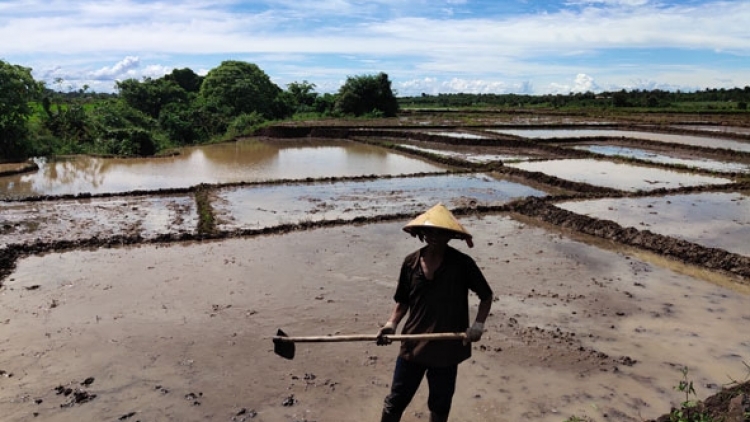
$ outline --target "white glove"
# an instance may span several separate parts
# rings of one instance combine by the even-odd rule
[[[466,339],[464,340],[464,344],[468,344],[470,342],[476,342],[480,340],[482,335],[484,331],[484,323],[478,322],[475,321],[472,326],[467,329],[466,334]]]
[[[391,340],[384,337],[385,336],[395,334],[395,325],[390,321],[389,321],[381,327],[377,335],[376,344],[379,345],[386,345],[391,344]]]

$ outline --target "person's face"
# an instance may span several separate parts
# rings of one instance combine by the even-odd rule
[[[452,236],[450,233],[444,230],[438,229],[425,228],[421,230],[420,239],[429,245],[445,245],[451,240]]]

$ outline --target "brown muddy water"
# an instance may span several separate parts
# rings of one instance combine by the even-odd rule
[[[622,226],[648,230],[673,237],[683,239],[713,248],[719,248],[750,257],[750,192],[712,192],[686,195],[668,195],[663,197],[606,199],[560,203],[556,206],[576,213],[603,219],[613,220]]]
[[[586,145],[573,145],[572,148],[591,152],[607,156],[613,156],[637,159],[657,163],[670,164],[684,166],[690,168],[704,169],[718,172],[739,173],[745,173],[750,172],[750,165],[738,163],[727,162],[702,158],[693,158],[689,159],[673,157],[668,155],[657,153],[642,149],[610,145],[601,145],[590,144]]]
[[[451,422],[561,422],[574,416],[587,421],[639,422],[662,415],[685,399],[675,388],[686,366],[699,398],[707,397],[732,380],[746,380],[750,353],[747,281],[603,238],[587,235],[553,222],[555,212],[572,214],[547,203],[565,185],[565,207],[582,206],[576,213],[636,221],[637,229],[681,235],[695,242],[745,253],[740,238],[747,238],[747,192],[710,192],[607,203],[569,200],[589,193],[569,184],[546,185],[542,172],[568,180],[632,191],[731,183],[729,179],[595,160],[558,160],[505,165],[533,165],[531,171],[452,173],[443,165],[353,141],[305,139],[301,140],[259,140],[203,147],[170,159],[97,161],[82,172],[49,166],[45,173],[68,175],[33,188],[29,179],[21,193],[115,192],[229,182],[369,175],[388,177],[206,187],[208,206],[199,211],[213,216],[221,238],[197,235],[124,246],[116,235],[160,239],[162,234],[196,234],[199,210],[194,191],[0,202],[0,261],[5,265],[0,293],[0,411],[3,422],[107,420],[176,421],[207,420],[289,422],[377,420],[390,382],[397,349],[362,342],[298,345],[294,361],[275,356],[271,339],[279,327],[291,335],[374,334],[391,312],[398,269],[404,256],[421,245],[401,228],[412,217],[440,200],[461,213],[459,218],[474,236],[476,247],[450,243],[476,259],[496,293],[483,340],[474,345],[472,358],[461,365]],[[428,420],[425,384],[402,419],[407,422]],[[282,225],[281,230],[248,234],[242,230]],[[102,178],[98,171],[111,168],[126,176]],[[339,221],[330,227],[294,223]],[[536,204],[544,220],[524,210]],[[579,220],[596,227],[598,221],[573,214]],[[492,155],[491,145],[473,152]],[[7,190],[18,184],[0,178]],[[478,299],[471,296],[473,315]]]
[[[0,195],[23,196],[118,192],[172,188],[184,188],[204,183],[223,183],[261,181],[277,179],[296,179],[369,175],[392,175],[442,171],[446,167],[412,158],[380,148],[344,140],[289,140],[279,141],[254,139],[229,143],[187,148],[177,156],[164,158],[120,159],[76,157],[69,160],[50,162],[39,160],[40,170],[34,173],[10,176],[0,178]]]
[[[619,137],[657,141],[712,148],[721,148],[738,151],[746,152],[750,152],[750,142],[745,142],[708,137],[689,135],[680,135],[638,131],[622,130],[598,129],[488,129],[490,132],[517,136],[535,139],[574,138],[599,137]]]
[[[633,192],[638,191],[646,191],[664,188],[675,188],[688,186],[715,185],[733,183],[730,179],[717,177],[696,175],[683,172],[598,160],[586,159],[565,159],[560,160],[508,163],[508,167],[513,167],[528,171],[539,172],[568,180]]]
[[[441,175],[413,178],[396,178],[379,180],[276,187],[231,188],[219,190],[214,207],[222,230],[231,230],[268,227],[311,221],[321,221],[406,213],[417,214],[439,202],[452,209],[460,207],[499,206],[520,198],[546,196],[545,192],[520,184],[500,179],[484,174],[468,174],[464,175]]]

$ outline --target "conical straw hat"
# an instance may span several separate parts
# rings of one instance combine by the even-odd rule
[[[439,203],[404,226],[402,229],[413,236],[418,236],[420,228],[434,228],[446,230],[452,234],[453,238],[465,240],[469,247],[473,247],[472,236],[458,221],[448,209],[443,204]]]

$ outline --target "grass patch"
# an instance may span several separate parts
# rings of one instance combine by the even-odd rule
[[[216,225],[214,213],[211,203],[210,197],[210,189],[206,186],[201,185],[196,190],[194,195],[199,219],[198,224],[197,231],[199,235],[213,235],[216,231]]]

